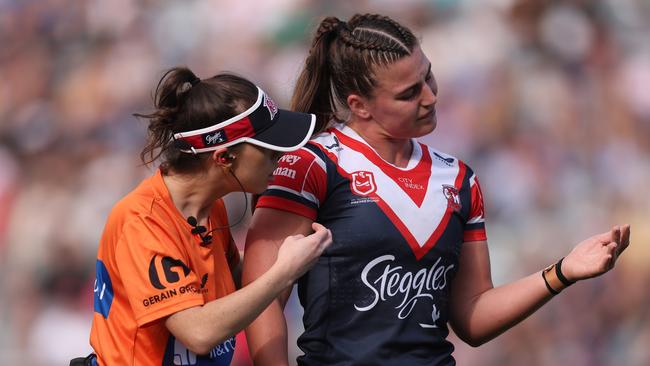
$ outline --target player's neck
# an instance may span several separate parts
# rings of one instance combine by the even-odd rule
[[[401,138],[395,138],[391,137],[386,133],[374,126],[368,126],[368,128],[364,128],[364,124],[348,123],[348,127],[355,131],[361,137],[373,148],[382,159],[391,164],[398,167],[406,167],[410,160],[413,150],[411,139]]]

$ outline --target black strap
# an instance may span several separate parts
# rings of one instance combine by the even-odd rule
[[[549,284],[547,280],[546,279],[545,275],[545,271],[542,271],[542,276],[544,280],[544,282],[547,288],[552,295],[556,295],[559,294],[559,291],[554,290]]]
[[[569,286],[575,283],[575,281],[571,281],[566,278],[562,273],[561,269],[561,265],[564,258],[563,256],[558,262],[555,267],[556,274],[557,276],[564,285],[568,287]]]

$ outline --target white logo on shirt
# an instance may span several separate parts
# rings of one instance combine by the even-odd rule
[[[374,308],[380,301],[384,302],[392,298],[401,298],[401,302],[395,308],[399,310],[396,316],[400,319],[404,319],[410,315],[418,301],[425,298],[433,300],[433,296],[430,292],[447,288],[447,273],[456,266],[452,264],[445,266],[440,264],[441,257],[429,268],[423,268],[416,272],[404,271],[402,266],[392,266],[395,259],[394,255],[383,255],[372,260],[365,266],[361,274],[362,283],[374,294],[374,298],[370,304],[365,306],[353,305],[357,311],[368,311]],[[419,324],[424,328],[438,327],[434,323],[441,316],[434,303],[432,316],[434,324]],[[383,264],[383,270],[379,266]],[[374,269],[379,267],[379,271]],[[374,277],[371,272],[375,273]]]
[[[279,160],[279,162],[285,162],[292,166],[300,160],[301,158],[300,156],[294,155],[288,154],[290,155],[283,155]]]
[[[284,167],[279,167],[274,170],[273,175],[276,176],[283,176],[287,177],[291,179],[295,179],[296,173],[295,169],[291,169]]]

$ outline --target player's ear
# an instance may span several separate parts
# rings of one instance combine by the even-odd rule
[[[347,103],[351,113],[364,120],[371,118],[371,114],[368,107],[368,103],[367,99],[359,95],[355,94],[350,94],[347,98]]]

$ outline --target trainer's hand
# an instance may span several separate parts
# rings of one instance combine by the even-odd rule
[[[301,276],[314,265],[321,254],[332,242],[332,235],[329,229],[317,223],[313,223],[312,227],[315,232],[307,236],[301,235],[295,235],[287,237],[283,242],[279,250],[277,259],[274,265],[280,267],[285,274],[290,284]]]
[[[568,280],[575,281],[599,276],[613,268],[618,257],[629,245],[630,233],[630,225],[626,225],[620,226],[616,226],[609,231],[592,237],[585,240],[578,244],[564,259],[562,265],[562,272]]]

